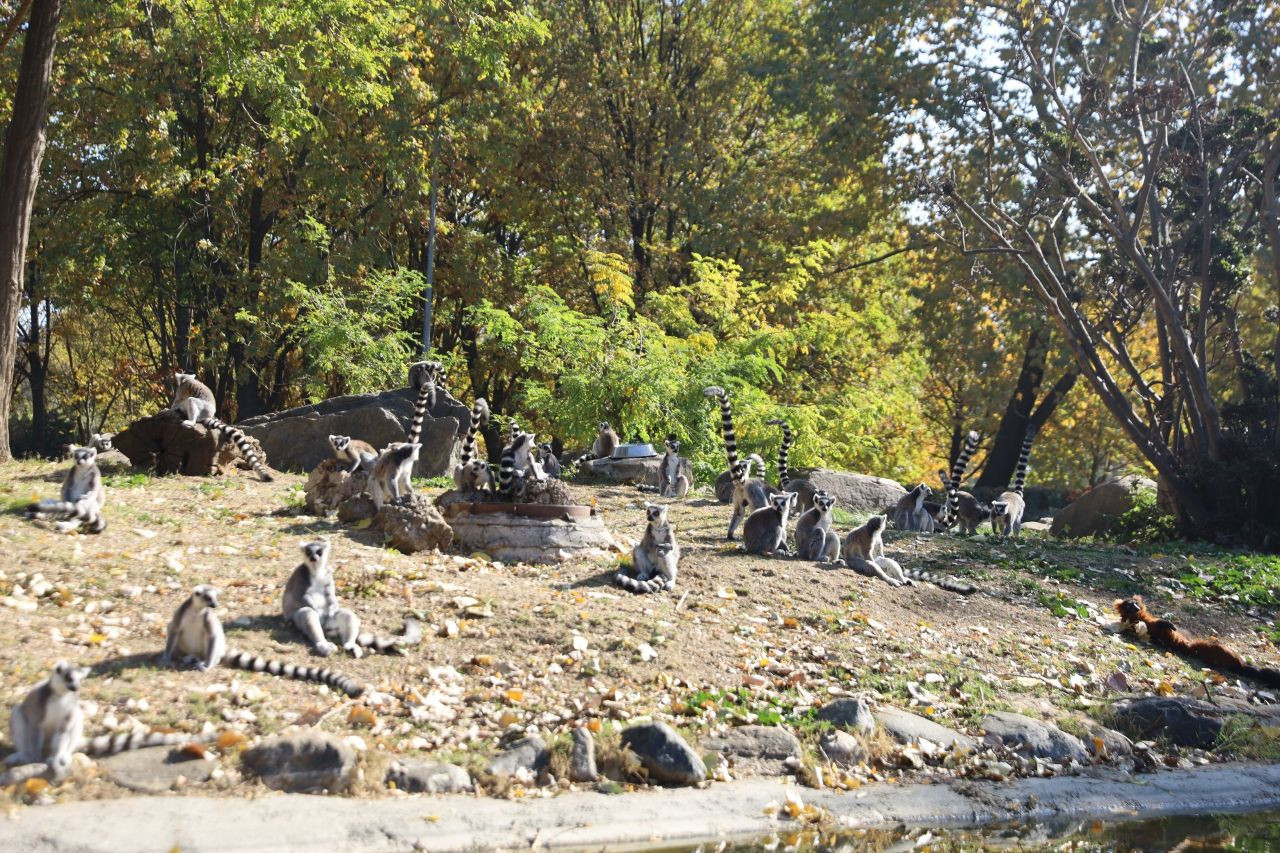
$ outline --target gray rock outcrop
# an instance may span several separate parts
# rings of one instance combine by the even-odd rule
[[[720,753],[733,759],[733,767],[740,773],[769,776],[783,775],[788,772],[788,758],[793,764],[803,757],[801,744],[794,734],[778,726],[746,725],[733,728],[722,734],[711,737],[701,744],[704,751]]]
[[[1142,491],[1155,491],[1156,485],[1151,479],[1131,475],[1103,483],[1086,492],[1054,516],[1050,530],[1053,535],[1069,538],[1077,538],[1096,535],[1106,532],[1115,520],[1133,507],[1136,495]]]
[[[430,762],[413,759],[397,759],[389,766],[385,779],[386,783],[408,793],[453,793],[468,792],[473,789],[471,778],[465,769],[455,764]]]
[[[869,735],[875,728],[875,718],[867,702],[859,697],[843,697],[830,702],[820,708],[816,715],[817,719],[831,723],[836,727]]]
[[[394,441],[403,441],[412,420],[416,394],[408,388],[374,394],[350,395],[328,399],[319,403],[247,419],[237,425],[248,435],[258,440],[271,458],[273,466],[281,470],[310,471],[333,454],[327,440],[330,434],[349,435],[381,448]],[[441,390],[424,423],[421,439],[423,446],[413,474],[419,477],[441,476],[452,472],[461,438],[469,423],[469,408]]]
[[[184,753],[178,749],[148,748],[125,752],[99,761],[100,766],[113,783],[136,792],[150,794],[159,794],[184,784],[204,782],[210,778],[216,763]]]
[[[867,752],[865,748],[857,738],[845,731],[833,730],[823,734],[818,745],[819,752],[828,760],[839,766],[846,767],[859,765],[866,760]]]
[[[1116,725],[1138,739],[1163,738],[1178,746],[1213,748],[1229,717],[1240,715],[1251,718],[1268,727],[1280,727],[1280,705],[1259,705],[1224,697],[1216,698],[1213,702],[1187,697],[1169,697],[1147,697],[1121,701],[1115,704],[1112,709]]]
[[[1003,745],[1034,756],[1062,763],[1074,760],[1079,763],[1087,763],[1089,754],[1080,739],[1061,730],[1052,724],[1011,712],[996,712],[986,716],[981,723],[986,742],[992,746]]]
[[[957,746],[970,749],[976,747],[976,742],[971,738],[918,715],[900,709],[889,707],[882,707],[874,713],[876,720],[884,730],[900,743],[910,744],[922,738],[946,748]]]
[[[826,492],[836,498],[837,505],[850,512],[881,512],[887,507],[891,507],[908,492],[897,481],[860,474],[817,469],[805,475],[815,488]]]
[[[415,494],[404,504],[385,504],[377,513],[374,519],[374,526],[383,531],[390,545],[403,553],[410,554],[421,551],[447,549],[453,539],[453,531],[431,500],[422,494]]]
[[[586,461],[580,467],[584,472],[604,476],[615,482],[658,487],[660,482],[660,470],[663,457],[659,455],[650,457],[619,459],[606,458]],[[680,469],[692,485],[693,479],[691,461],[682,457]]]
[[[488,772],[496,776],[510,776],[521,770],[531,773],[535,778],[549,763],[550,754],[544,741],[540,738],[534,736],[522,738],[513,742],[502,752],[492,758],[486,768]]]
[[[584,728],[576,728],[571,731],[572,745],[568,775],[571,782],[595,782],[599,777],[595,756],[595,740],[590,731]]]
[[[666,784],[687,786],[701,784],[706,778],[706,768],[701,758],[675,730],[662,721],[634,725],[624,730],[621,735],[622,744],[633,752],[647,771],[651,780]]]
[[[293,734],[271,737],[242,753],[242,764],[251,774],[258,776],[269,788],[290,792],[306,792],[327,791],[331,793],[342,793],[349,789],[355,777],[357,755],[353,748],[338,738],[323,732],[306,731]]]

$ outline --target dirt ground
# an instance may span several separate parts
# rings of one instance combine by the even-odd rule
[[[1180,554],[1144,555],[1122,546],[1064,544],[1031,535],[1019,542],[889,533],[885,548],[905,566],[954,575],[981,587],[968,598],[925,584],[896,589],[845,569],[747,555],[723,539],[728,510],[703,489],[671,509],[683,551],[675,592],[638,597],[615,587],[609,562],[573,562],[558,566],[504,565],[470,553],[403,555],[384,547],[379,533],[304,514],[299,475],[261,484],[247,472],[224,478],[156,478],[131,472],[117,454],[105,455],[108,530],[99,535],[64,534],[10,511],[0,518],[0,700],[11,706],[61,658],[93,666],[83,690],[89,736],[141,726],[196,731],[206,722],[252,741],[295,724],[319,726],[366,750],[364,796],[382,793],[379,768],[396,755],[443,758],[478,769],[506,736],[523,731],[562,741],[571,727],[587,725],[608,741],[625,722],[646,716],[670,721],[695,740],[729,724],[755,721],[788,724],[812,747],[814,708],[841,695],[866,695],[972,734],[987,711],[1017,710],[1076,731],[1120,697],[1164,693],[1252,696],[1249,686],[1215,677],[1113,630],[1112,599],[1139,591],[1189,633],[1218,636],[1264,666],[1280,666],[1280,653],[1258,630],[1269,616],[1183,599],[1171,581],[1187,564]],[[424,619],[426,639],[407,656],[334,656],[323,663],[370,685],[355,702],[317,685],[220,668],[208,673],[160,669],[157,660],[170,616],[198,582],[221,588],[220,608],[231,646],[292,662],[318,662],[278,612],[284,581],[300,559],[299,544],[321,535],[333,538],[340,598],[360,615],[366,630],[394,634],[409,614]],[[614,533],[629,546],[642,534],[646,495],[631,487],[571,485],[575,499],[598,505]],[[21,462],[0,466],[0,496],[12,511],[34,499],[56,495],[67,463]],[[82,762],[57,799],[126,796],[87,762]],[[190,788],[195,793],[243,795],[257,784],[242,779],[229,746],[212,781]],[[882,778],[888,771],[873,760],[865,772]]]

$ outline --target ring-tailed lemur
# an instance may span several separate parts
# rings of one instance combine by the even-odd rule
[[[353,473],[362,467],[367,473],[371,472],[379,454],[378,450],[367,442],[341,435],[329,435],[328,439],[335,456],[342,463],[352,463],[348,473]]]
[[[326,668],[302,666],[272,660],[228,647],[223,627],[216,612],[218,589],[207,585],[198,585],[177,610],[169,623],[162,663],[168,667],[176,662],[193,664],[199,671],[206,671],[220,665],[255,672],[266,672],[275,676],[326,684],[354,698],[364,693],[364,687],[357,681]]]
[[[798,499],[798,495],[789,491],[770,496],[770,505],[753,511],[743,525],[743,541],[747,553],[777,556],[790,556],[791,552],[788,543],[788,521]]]
[[[333,569],[329,562],[330,543],[322,539],[301,545],[304,559],[292,572],[285,586],[282,601],[282,615],[302,632],[319,656],[329,656],[337,647],[326,639],[326,631],[335,633],[344,649],[357,659],[363,655],[362,646],[388,654],[405,654],[405,646],[415,644],[420,640],[420,630],[414,621],[407,622],[406,636],[402,638],[387,638],[360,631],[360,621],[354,612],[340,606],[337,600]]]
[[[243,432],[216,417],[216,404],[213,392],[193,374],[177,372],[174,376],[175,394],[171,409],[179,412],[185,417],[184,426],[194,426],[197,422],[209,429],[216,429],[234,442],[242,455],[246,459],[262,481],[269,482],[274,479],[271,473],[262,463]]]
[[[659,476],[659,486],[658,490],[661,497],[683,499],[687,495],[690,485],[689,478],[682,472],[681,467],[682,460],[679,454],[680,442],[673,438],[668,438],[665,443],[666,451],[660,463]]]
[[[422,427],[428,410],[436,404],[438,386],[442,386],[446,378],[442,364],[437,361],[420,361],[411,366],[409,374],[410,387],[418,392],[415,404],[414,416],[406,436],[406,444],[419,443]]]
[[[399,503],[413,495],[411,480],[412,471],[421,449],[421,443],[392,442],[383,450],[373,465],[369,482],[370,495],[376,508],[381,509],[389,496],[392,503]]]
[[[960,490],[955,493],[956,505],[956,516],[954,520],[954,525],[959,532],[967,535],[976,533],[979,526],[982,522],[991,519],[991,505],[981,502],[971,492]],[[942,480],[944,491],[949,489],[950,485],[948,473],[943,469],[938,472]],[[942,504],[943,513],[939,517],[939,524],[945,521],[946,503]]]
[[[896,505],[893,516],[894,527],[901,531],[935,532],[935,522],[933,517],[924,506],[925,500],[932,494],[932,490],[925,483],[921,482],[899,500]]]
[[[952,466],[951,474],[947,482],[947,498],[945,518],[937,527],[945,530],[956,524],[959,517],[959,505],[958,488],[967,470],[969,462],[978,445],[979,435],[976,431],[971,430],[966,436],[961,450]]]
[[[668,506],[645,502],[647,522],[646,531],[640,543],[633,549],[632,558],[634,577],[623,571],[616,573],[615,580],[618,585],[633,592],[648,593],[674,589],[680,552],[674,536],[674,529],[668,521]]]
[[[806,511],[813,506],[813,497],[817,490],[809,480],[791,478],[789,470],[789,451],[793,442],[793,436],[788,422],[783,419],[772,419],[765,423],[781,426],[783,437],[777,454],[779,483],[782,491],[796,493],[799,497],[798,510]]]
[[[836,499],[822,490],[815,492],[813,507],[801,514],[797,522],[795,533],[797,556],[804,559],[830,563],[840,559],[840,538],[832,529],[832,510]]]
[[[737,455],[736,435],[733,424],[732,413],[728,392],[719,386],[710,386],[704,389],[704,396],[718,398],[721,414],[721,432],[725,447],[729,469],[734,485],[734,493],[731,501],[732,513],[725,539],[732,541],[737,527],[749,514],[769,504],[769,491],[762,482],[750,478],[751,460],[740,460]]]
[[[105,493],[100,470],[97,464],[97,450],[92,447],[75,448],[73,466],[64,479],[61,491],[61,499],[44,499],[27,507],[27,517],[33,519],[64,519],[58,522],[58,529],[65,531],[73,530],[81,526],[93,533],[101,533],[107,525],[101,511],[105,502]]]
[[[947,590],[967,595],[977,591],[976,587],[960,581],[922,570],[905,570],[894,560],[885,556],[882,537],[887,521],[887,515],[870,516],[865,524],[849,533],[844,543],[845,563],[859,573],[879,578],[892,586],[911,585],[917,580],[927,581]]]
[[[39,776],[48,776],[53,783],[60,783],[68,774],[73,753],[81,752],[91,756],[106,756],[141,748],[209,740],[212,735],[148,732],[135,732],[101,736],[90,739],[83,738],[84,715],[79,702],[79,691],[83,680],[89,673],[88,667],[78,667],[60,660],[47,678],[36,684],[19,704],[13,707],[10,719],[10,729],[15,751],[4,760],[15,768],[0,776],[0,786],[7,786]]]
[[[547,476],[554,479],[560,479],[562,472],[562,467],[560,462],[553,450],[552,442],[542,442],[537,445],[537,452],[538,460]]]
[[[476,437],[482,425],[489,421],[490,411],[486,398],[480,397],[475,400],[471,409],[469,426],[463,442],[459,464],[454,469],[453,476],[455,487],[461,491],[480,491],[492,488],[492,478],[488,462],[477,456]]]
[[[611,457],[618,446],[621,442],[619,437],[607,421],[601,421],[599,425],[599,433],[589,450],[576,459],[574,463],[579,465],[586,461]]]
[[[1028,467],[1030,450],[1037,431],[1035,424],[1029,424],[1021,446],[1016,469],[1013,489],[1002,493],[999,498],[991,503],[991,520],[993,533],[1015,538],[1019,535],[1025,510],[1024,485]]]
[[[508,500],[516,500],[524,495],[527,481],[531,478],[539,482],[546,479],[545,473],[533,453],[535,437],[532,433],[520,432],[513,441],[504,448],[500,459],[499,476],[499,494]]]

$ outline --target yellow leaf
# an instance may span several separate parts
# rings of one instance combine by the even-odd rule
[[[1167,681],[1162,681],[1157,688],[1157,693],[1162,696],[1171,696],[1175,694],[1175,691],[1172,685]]]
[[[352,526],[356,529],[366,529],[370,527],[372,523],[372,518],[366,518],[358,521]]]

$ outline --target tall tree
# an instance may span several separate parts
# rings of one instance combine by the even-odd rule
[[[10,460],[9,422],[17,348],[17,329],[21,307],[29,230],[46,140],[47,113],[58,27],[63,7],[62,0],[33,0],[30,13],[9,125],[5,137],[3,159],[0,163],[0,461]]]

